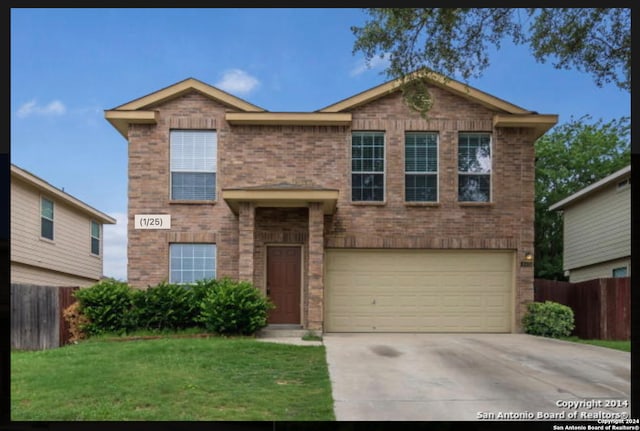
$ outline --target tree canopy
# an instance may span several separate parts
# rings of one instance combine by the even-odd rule
[[[490,47],[500,48],[502,42],[509,39],[515,44],[528,46],[537,62],[551,62],[556,69],[573,69],[590,74],[597,86],[612,83],[627,92],[631,92],[631,8],[367,8],[369,18],[362,27],[352,26],[351,30],[356,37],[353,53],[362,52],[367,62],[379,57],[388,60],[387,77],[403,80],[401,87],[406,103],[425,117],[433,102],[426,85],[421,82],[419,72],[434,72],[446,78],[460,76],[464,81],[479,77],[490,64]],[[602,119],[592,123],[590,115],[556,126],[536,141],[535,246],[535,274],[537,278],[564,279],[562,264],[563,242],[561,213],[548,211],[549,206],[616,171],[630,163],[630,117],[625,117],[605,123]]]
[[[630,93],[631,85],[631,9],[626,8],[367,8],[370,18],[363,27],[352,26],[351,30],[356,37],[353,52],[363,52],[367,63],[377,56],[389,60],[389,65],[385,71],[391,79],[404,78],[418,70],[432,71],[446,77],[461,76],[464,81],[479,77],[490,64],[489,46],[500,48],[502,40],[509,37],[515,44],[527,44],[536,60],[540,62],[550,61],[558,69],[574,69],[591,74],[598,86],[611,82]],[[407,81],[403,87],[406,101],[424,115],[431,105],[429,95]]]
[[[590,116],[584,116],[555,127],[535,143],[536,156],[535,209],[535,278],[542,278],[564,280],[562,263],[563,245],[563,227],[562,214],[557,211],[549,211],[549,207],[576,192],[626,166],[630,163],[630,117],[625,117],[607,122],[600,120],[592,122]]]

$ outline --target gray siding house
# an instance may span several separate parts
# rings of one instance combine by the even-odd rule
[[[572,283],[598,278],[631,276],[631,172],[630,165],[583,189],[551,206],[550,211],[563,211],[564,241],[563,268]]]
[[[57,188],[33,174],[12,164],[11,169],[11,242],[10,246],[11,260],[11,283],[56,286],[89,286],[99,281],[103,274],[103,224],[115,224],[116,220]]]

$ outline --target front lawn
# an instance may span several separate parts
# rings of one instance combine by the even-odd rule
[[[16,421],[136,420],[215,421],[282,421],[335,420],[324,346],[299,346],[261,342],[247,338],[172,338],[119,342],[103,340],[86,342],[57,349],[32,352],[11,352],[11,420]]]
[[[631,348],[630,341],[599,340],[593,339],[591,340],[581,339],[575,336],[569,337],[562,337],[563,340],[568,341],[599,346],[614,349],[621,350],[626,352],[630,352]]]

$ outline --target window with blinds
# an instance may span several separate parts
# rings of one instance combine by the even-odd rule
[[[54,202],[44,197],[41,197],[41,237],[46,238],[52,240],[54,239]]]
[[[408,202],[438,202],[438,135],[435,133],[423,133],[414,132],[405,134],[405,200]]]
[[[95,221],[91,221],[91,253],[95,255],[100,255],[100,230],[101,232],[100,225]]]
[[[384,152],[384,133],[380,132],[354,132],[352,135],[352,201],[384,201],[384,171],[385,167]]]
[[[170,135],[171,200],[216,200],[217,147],[217,135],[215,131],[188,130],[171,130]]]
[[[491,202],[491,169],[492,165],[491,150],[491,135],[487,133],[460,133],[458,147],[458,200],[462,202]]]

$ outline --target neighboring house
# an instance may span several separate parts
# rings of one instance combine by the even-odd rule
[[[129,165],[128,212],[128,280],[134,286],[143,287],[161,282],[187,283],[202,278],[227,276],[252,282],[276,304],[268,323],[295,324],[316,332],[518,332],[526,304],[533,300],[533,266],[530,260],[534,250],[534,141],[557,122],[557,116],[534,113],[455,81],[432,75],[428,86],[434,101],[426,120],[405,105],[396,79],[314,112],[270,112],[202,82],[190,78],[104,112],[106,118],[128,142]]]
[[[103,225],[116,223],[115,219],[93,208],[29,172],[11,164],[11,240],[10,244],[11,262],[11,283],[57,286],[88,286],[99,281],[103,274]]]
[[[563,212],[564,238],[563,268],[572,283],[598,278],[631,276],[631,172],[630,165],[556,203],[548,209]]]

